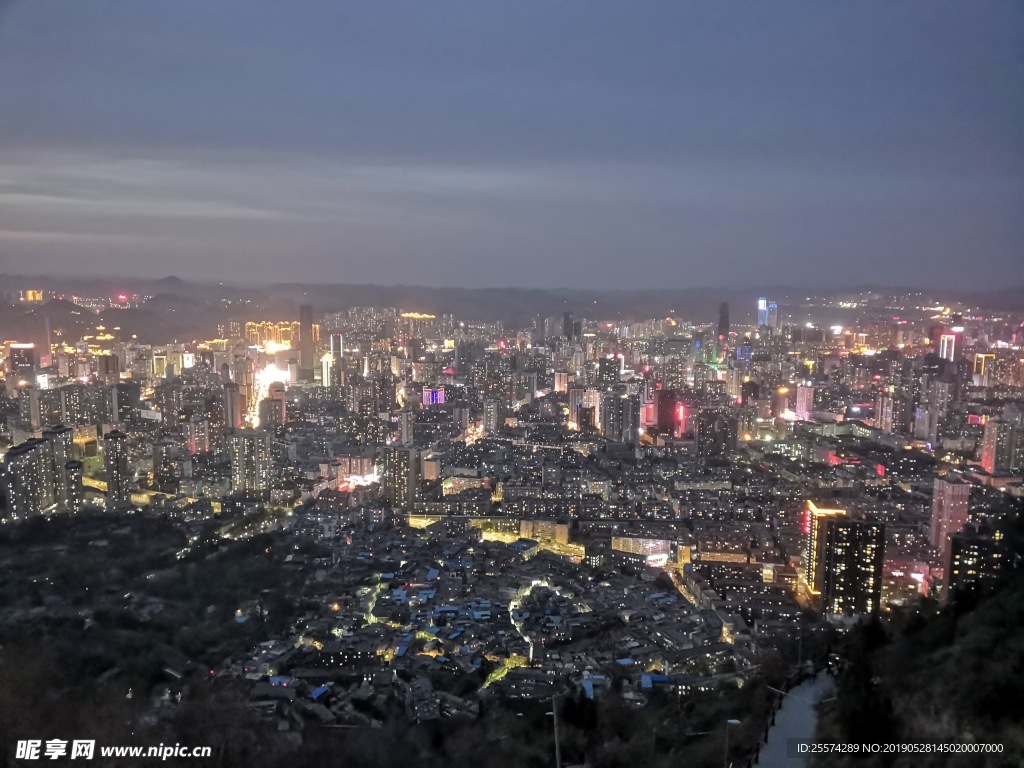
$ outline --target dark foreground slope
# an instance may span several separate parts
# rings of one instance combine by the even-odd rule
[[[823,705],[817,738],[823,741],[912,743],[949,741],[1002,744],[1002,753],[988,756],[973,755],[889,756],[821,759],[819,765],[834,767],[912,766],[920,768],[935,766],[1024,766],[1024,572],[1018,569],[999,581],[960,596],[955,603],[941,608],[927,603],[886,625],[865,625],[850,636],[841,651],[843,667],[836,700]]]

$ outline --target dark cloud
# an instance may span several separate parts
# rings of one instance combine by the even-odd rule
[[[11,4],[0,23],[0,260],[54,270],[154,273],[230,279],[240,270],[274,279],[475,285],[603,286],[859,280],[980,285],[997,282],[1018,262],[1024,239],[1019,213],[1024,197],[1024,8],[1018,4],[908,2],[727,4],[662,2],[261,2],[257,0],[91,2],[25,1]]]

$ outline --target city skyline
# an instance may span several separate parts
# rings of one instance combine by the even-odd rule
[[[23,75],[0,84],[8,112],[3,128],[0,246],[4,271],[161,276],[219,280],[247,278],[427,286],[629,288],[682,285],[874,282],[981,289],[999,284],[1020,257],[1024,228],[1016,215],[1024,196],[1019,90],[1024,74],[1016,46],[1022,11],[1016,6],[863,5],[825,8],[807,4],[734,13],[711,7],[518,4],[514,10],[453,3],[382,8],[349,5],[251,11],[234,3],[174,7],[144,1],[125,8],[97,1],[53,14],[48,3],[11,3],[0,16],[0,67]]]
[[[560,0],[327,3],[0,0],[0,325],[0,670],[0,763],[157,757],[171,765],[404,768],[815,766],[1024,765],[1024,633],[1024,141],[1024,4],[1017,2],[703,3]]]

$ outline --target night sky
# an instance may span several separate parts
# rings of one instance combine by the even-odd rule
[[[1024,252],[1024,3],[1014,2],[602,2],[596,0],[376,2],[221,0],[0,0],[0,271],[23,273],[174,275],[190,279],[541,287],[833,286],[880,283],[979,288],[1017,281]]]

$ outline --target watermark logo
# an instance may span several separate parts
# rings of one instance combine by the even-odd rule
[[[94,759],[97,749],[95,740],[73,740],[55,739],[47,740],[17,740],[15,758],[21,760]],[[160,744],[156,746],[99,746],[100,757],[123,757],[156,758],[163,760],[170,758],[194,758],[211,757],[213,748],[206,746],[189,747],[178,744],[170,745]]]
[[[41,758],[55,760],[69,755],[69,741],[60,739],[45,740],[18,740],[16,751],[16,759],[35,760]],[[95,751],[95,740],[75,740],[70,743],[70,759],[93,759]]]

